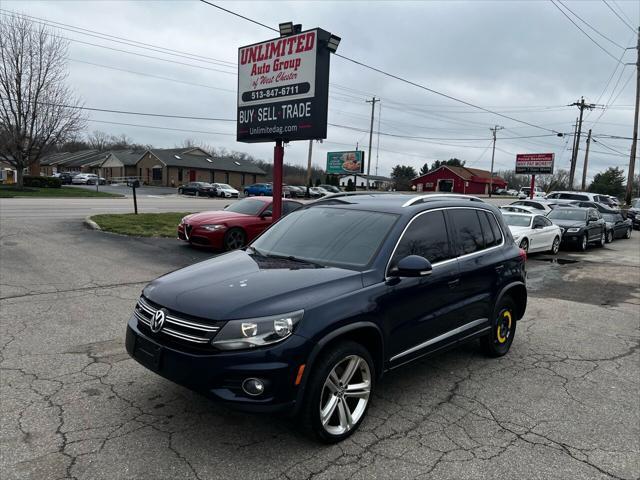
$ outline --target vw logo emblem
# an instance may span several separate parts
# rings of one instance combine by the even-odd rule
[[[166,311],[164,309],[160,309],[155,312],[152,318],[150,327],[152,332],[156,333],[161,330],[165,320],[166,315]]]

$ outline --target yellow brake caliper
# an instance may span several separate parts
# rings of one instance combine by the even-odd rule
[[[507,342],[507,338],[506,331],[504,337],[501,330],[502,324],[501,322],[498,326],[497,331],[497,339],[500,344]],[[502,316],[507,319],[508,325],[508,329],[510,330],[511,329],[512,321],[512,317],[510,312],[508,311],[504,311]]]

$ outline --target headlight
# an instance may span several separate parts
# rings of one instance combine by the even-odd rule
[[[201,228],[208,231],[216,231],[226,229],[226,227],[225,225],[215,224],[209,224],[207,225],[202,225]]]
[[[305,310],[300,310],[293,312],[284,314],[265,317],[229,321],[211,341],[211,345],[221,350],[233,350],[246,349],[274,344],[284,340],[292,334],[296,326],[303,316]]]
[[[568,228],[567,231],[569,233],[576,233],[580,231],[580,228]]]

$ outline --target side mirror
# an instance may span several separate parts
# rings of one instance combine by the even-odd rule
[[[432,271],[432,266],[430,262],[422,256],[414,255],[410,255],[399,260],[396,266],[391,269],[390,274],[397,277],[420,277],[429,275]]]
[[[535,229],[542,229],[544,226],[541,224],[537,224],[532,227]]]
[[[261,219],[264,219],[268,217],[272,217],[272,211],[264,211],[260,216]]]

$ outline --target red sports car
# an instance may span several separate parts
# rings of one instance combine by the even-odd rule
[[[223,210],[202,212],[189,215],[183,218],[178,226],[178,238],[194,245],[226,250],[231,250],[241,248],[251,241],[272,224],[272,197],[252,197],[243,199],[228,206]],[[283,199],[282,208],[283,216],[301,207],[303,203]]]

